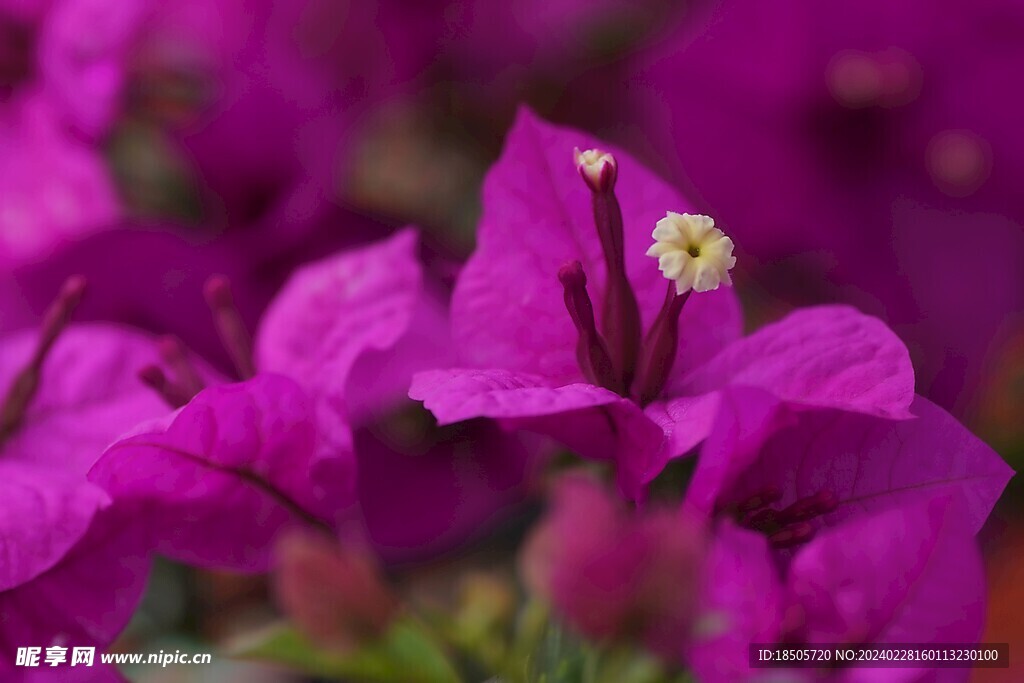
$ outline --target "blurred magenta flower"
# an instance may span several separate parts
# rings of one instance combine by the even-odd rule
[[[691,588],[699,581],[704,555],[704,539],[701,525],[689,523],[672,510],[658,509],[638,514],[626,508],[620,499],[595,481],[575,474],[557,482],[547,517],[534,529],[523,550],[520,562],[522,574],[531,592],[551,603],[559,616],[596,643],[635,642],[673,658],[681,642],[688,638],[700,595]]]
[[[349,43],[333,33],[342,32],[358,45],[377,32],[371,23],[346,15],[346,8],[323,3],[225,0],[214,4],[189,1],[182,12],[177,6],[163,9],[155,21],[147,63],[140,71],[139,82],[145,90],[138,104],[144,114],[168,124],[169,138],[181,147],[198,184],[207,224],[231,228],[247,227],[282,202],[298,186],[307,185],[322,202],[334,197],[334,177],[341,162],[342,143],[364,93],[333,78],[330,46]],[[347,60],[338,60],[349,79],[358,83],[362,69],[377,63],[372,54],[361,55],[354,44]],[[358,14],[363,3],[349,8]],[[376,81],[371,77],[365,85],[372,87]]]
[[[0,273],[21,263],[40,262],[52,254],[60,244],[104,228],[121,215],[120,201],[101,156],[92,148],[63,127],[54,108],[42,98],[31,98],[15,104],[0,103],[0,196],[4,197],[0,211]]]
[[[115,437],[141,422],[167,412],[160,400],[139,383],[136,373],[138,368],[157,360],[152,339],[127,328],[95,324],[80,324],[67,327],[68,318],[85,286],[83,280],[69,280],[47,315],[40,331],[25,331],[4,337],[0,357],[0,383],[7,391],[0,423],[0,441],[8,458],[83,475]]]
[[[1024,102],[1004,85],[1024,64],[1024,46],[1014,37],[1024,22],[1020,4],[1003,0],[969,3],[947,2],[840,2],[824,6],[811,0],[794,0],[771,8],[746,0],[720,0],[695,11],[687,25],[631,62],[625,86],[638,103],[631,115],[645,118],[650,147],[672,150],[664,159],[699,201],[698,208],[713,213],[742,246],[743,258],[770,295],[794,304],[844,300],[881,316],[911,346],[921,392],[961,415],[971,409],[993,340],[1005,332],[1005,316],[1024,310],[1024,286],[1018,265],[1024,257],[1024,206],[1016,187],[1024,157],[1024,138],[1017,123],[1024,112]],[[984,249],[963,249],[963,235],[968,235]]]
[[[105,647],[127,623],[142,592],[148,574],[149,554],[139,528],[113,505],[105,492],[86,481],[84,474],[109,443],[136,424],[164,412],[160,402],[143,390],[134,374],[136,365],[154,360],[151,340],[125,329],[93,325],[66,327],[85,285],[81,280],[70,280],[53,304],[39,333],[22,333],[0,340],[0,384],[6,392],[0,406],[0,450],[5,507],[0,519],[5,559],[0,584],[0,647],[4,651],[3,671],[14,666],[16,647],[51,645],[61,639],[73,639],[76,645]]]
[[[477,537],[524,498],[540,455],[534,440],[505,435],[488,423],[471,422],[440,430],[406,398],[411,375],[444,359],[454,359],[444,293],[419,264],[417,234],[409,228],[379,242],[315,262],[298,270],[274,299],[262,318],[255,347],[258,368],[291,375],[307,388],[322,407],[321,419],[343,421],[353,430],[357,507],[345,516],[356,515],[375,551],[388,561],[421,559]],[[330,480],[338,474],[314,469],[314,478]]]
[[[233,285],[234,303],[246,324],[254,327],[268,302],[296,267],[333,251],[379,238],[388,227],[343,209],[321,203],[306,190],[299,190],[249,229],[214,235],[206,230],[191,234],[180,225],[123,220],[100,232],[60,243],[42,260],[14,265],[8,270],[0,269],[0,329],[9,331],[38,324],[52,293],[67,277],[81,274],[89,280],[91,293],[76,312],[79,319],[120,322],[158,334],[172,334],[217,367],[228,368],[231,364],[207,316],[196,314],[203,308],[202,291],[204,283],[215,274],[225,275]]]
[[[748,659],[750,643],[923,643],[978,642],[984,619],[985,589],[980,553],[958,506],[948,497],[940,496],[866,514],[841,526],[824,532],[795,552],[792,562],[780,574],[764,537],[726,522],[719,526],[709,548],[694,631],[678,651],[699,680],[709,683],[764,680],[770,670],[749,668]],[[843,668],[836,670],[774,670],[786,680],[892,681],[894,670]],[[965,681],[971,670],[898,669],[899,680],[921,680],[922,673],[942,674],[933,680]]]
[[[969,518],[948,490],[866,510],[795,548],[789,561],[781,565],[767,537],[724,518],[705,527],[697,517],[661,510],[628,510],[594,482],[572,477],[556,488],[553,509],[528,541],[520,561],[530,591],[550,602],[559,618],[596,643],[638,642],[667,660],[689,667],[701,682],[772,680],[769,670],[748,668],[750,643],[820,643],[977,642],[983,621],[985,589],[980,557]],[[788,680],[890,680],[891,672],[874,669],[823,672],[807,670],[774,672]],[[949,671],[950,680],[964,680],[967,671]],[[901,672],[916,681],[920,670]]]
[[[58,129],[70,129],[95,141],[107,132],[121,111],[121,98],[128,74],[131,49],[151,7],[149,1],[111,2],[107,0],[55,0],[54,2],[26,3],[8,1],[0,4],[0,34],[5,38],[0,60],[0,108],[16,107],[32,100],[39,100],[54,111]]]
[[[112,2],[108,0],[57,0],[47,13],[38,41],[37,54],[39,73],[46,93],[66,116],[67,121],[73,128],[91,138],[98,138],[107,132],[121,112],[122,96],[129,73],[132,48],[152,6],[151,0],[130,0],[126,2]]]
[[[115,220],[140,208],[131,202],[135,187],[116,192],[107,153],[137,172],[131,183],[145,185],[156,163],[179,167],[186,194],[198,189],[205,226],[219,230],[247,227],[262,220],[296,222],[296,217],[320,212],[319,204],[331,198],[341,139],[364,96],[332,80],[327,57],[305,43],[316,21],[305,16],[298,3],[183,2],[170,5],[143,0],[122,3],[105,0],[57,0],[33,5],[12,2],[0,7],[0,149],[0,191],[9,199],[0,215],[0,245],[11,244],[11,264],[39,261],[73,237],[112,227]],[[354,82],[376,61],[353,46],[352,59],[345,61]],[[358,21],[337,21],[353,33],[375,34],[369,13]],[[136,157],[121,158],[125,145]]]
[[[703,446],[683,503],[686,516],[708,518],[716,532],[708,550],[706,579],[699,591],[705,597],[682,655],[702,681],[758,680],[765,673],[748,670],[748,647],[750,642],[975,642],[981,631],[985,588],[973,536],[979,531],[1013,473],[995,452],[937,406],[918,396],[910,406],[913,419],[895,420],[836,410],[787,405],[765,391],[737,386],[724,391],[713,429]],[[838,680],[883,680],[884,671],[855,670],[837,673]],[[818,680],[818,673],[793,672],[793,680]],[[948,671],[949,680],[963,680],[967,672]]]
[[[487,177],[478,248],[459,277],[452,304],[454,338],[466,367],[416,374],[410,393],[445,423],[485,416],[509,425],[553,436],[585,457],[615,461],[622,491],[635,499],[671,458],[684,454],[707,436],[722,387],[733,385],[760,387],[788,403],[835,408],[891,418],[906,418],[913,395],[913,373],[905,347],[882,323],[845,306],[803,310],[741,339],[739,306],[731,290],[700,291],[727,281],[728,262],[716,266],[714,247],[693,242],[688,253],[672,240],[689,239],[678,230],[714,230],[708,218],[670,213],[688,206],[677,193],[627,155],[615,151],[609,192],[588,176],[587,163],[604,163],[599,156],[580,156],[574,169],[570,149],[600,144],[581,133],[545,124],[524,109],[507,140],[505,152]],[[590,195],[597,230],[586,225]],[[679,280],[667,283],[648,254],[649,248],[665,275]],[[707,268],[724,268],[710,280]],[[640,321],[649,329],[640,343]],[[654,248],[648,231],[656,226]]]
[[[143,378],[173,406],[185,405],[169,427],[158,425],[155,432],[127,438],[109,449],[90,474],[119,501],[144,505],[162,523],[154,537],[165,554],[195,563],[262,572],[268,567],[274,539],[301,516],[340,530],[352,529],[357,499],[367,501],[368,510],[356,517],[384,557],[404,557],[449,545],[480,530],[480,525],[522,497],[532,452],[517,439],[501,436],[486,427],[471,427],[436,443],[417,433],[412,447],[395,440],[391,430],[374,427],[408,402],[404,397],[412,373],[438,358],[448,357],[445,306],[424,275],[417,256],[417,235],[410,229],[364,248],[339,253],[298,270],[265,311],[254,342],[250,341],[225,278],[213,278],[205,289],[222,341],[244,383],[205,389],[192,398],[207,383],[192,370],[180,344],[165,347],[165,365],[143,368]],[[224,491],[246,503],[224,513]],[[268,522],[243,535],[260,510]],[[168,470],[190,483],[186,489],[169,481]],[[353,429],[360,430],[354,447]]]
[[[321,436],[317,431],[310,400],[293,380],[267,373],[243,383],[206,388],[180,410],[166,428],[141,431],[110,446],[89,473],[90,480],[108,492],[124,512],[143,519],[156,551],[173,559],[197,565],[264,571],[270,566],[273,541],[288,528],[322,524],[337,501],[325,500],[325,491],[316,487],[310,477],[311,465]]]
[[[122,99],[129,74],[132,49],[152,7],[148,1],[112,2],[108,0],[56,0],[52,2],[4,2],[0,7],[0,193],[4,198],[0,220],[0,268],[42,261],[68,240],[104,229],[123,215],[123,208],[101,145],[122,112]]]
[[[355,479],[351,432],[344,406],[346,378],[358,357],[368,350],[393,347],[410,324],[422,287],[422,275],[415,255],[416,235],[408,230],[383,243],[318,262],[297,273],[264,314],[255,343],[250,340],[225,277],[211,279],[205,291],[222,341],[243,384],[209,388],[193,397],[203,384],[180,355],[168,355],[169,376],[158,365],[144,369],[146,381],[174,407],[185,405],[168,428],[122,440],[107,451],[90,476],[127,505],[141,505],[159,520],[153,537],[164,554],[195,563],[263,572],[269,567],[274,540],[295,521],[334,523],[339,510],[351,505]],[[245,503],[226,516],[221,509],[225,492]],[[168,484],[168,468],[190,485]],[[220,533],[211,534],[210,518],[218,520]],[[252,525],[253,518],[264,518],[264,524]],[[326,487],[316,490],[314,480]]]
[[[994,452],[941,409],[918,396],[910,408],[915,418],[897,421],[843,411],[787,407],[764,391],[735,387],[724,393],[714,427],[703,447],[683,504],[687,515],[707,518],[716,530],[709,554],[708,576],[716,577],[700,589],[707,598],[684,656],[702,681],[758,680],[748,668],[747,649],[750,642],[975,642],[980,634],[984,604],[984,586],[978,553],[972,538],[982,526],[1013,472]],[[876,680],[879,670],[849,671],[850,680]],[[817,674],[800,672],[794,680],[817,680]],[[952,680],[961,680],[966,672],[949,671]]]
[[[867,514],[926,502],[942,495],[955,499],[966,528],[978,532],[1013,473],[1000,456],[940,408],[920,396],[909,406],[913,419],[895,421],[874,416],[836,410],[785,406],[779,399],[757,389],[733,388],[724,393],[709,439],[704,443],[685,500],[685,507],[702,515],[733,517],[741,525],[764,532],[775,547],[784,548],[803,543],[819,529],[831,527]]]
[[[0,274],[0,329],[10,331],[36,325],[46,310],[48,294],[70,275],[80,274],[88,279],[91,295],[83,301],[77,313],[80,319],[116,322],[159,334],[173,334],[180,337],[189,347],[222,365],[227,362],[208,317],[195,314],[203,309],[202,284],[214,274],[224,274],[238,284],[238,306],[247,319],[254,319],[269,297],[269,284],[251,275],[250,265],[235,248],[224,240],[197,244],[177,234],[173,228],[165,226],[150,227],[118,223],[115,228],[64,244],[41,262],[20,265]]]
[[[68,680],[123,680],[98,661],[92,675],[74,679],[64,668],[47,678],[36,669],[14,668],[17,647],[73,643],[77,647],[96,647],[98,652],[107,647],[129,622],[144,591],[150,567],[150,552],[143,531],[122,515],[102,491],[78,478],[77,486],[93,488],[103,501],[88,523],[88,528],[56,563],[39,571],[31,580],[0,591],[0,610],[5,618],[0,624],[0,648],[5,658],[0,668],[5,681]],[[47,489],[52,493],[62,480],[47,469],[45,476]],[[52,538],[53,525],[69,523],[69,519],[58,520],[50,518],[49,534],[41,530],[37,538]],[[38,551],[37,541],[20,547],[16,555]],[[39,509],[17,506],[10,511],[39,515]],[[35,502],[52,502],[52,498],[35,490]],[[12,487],[24,482],[12,479]]]

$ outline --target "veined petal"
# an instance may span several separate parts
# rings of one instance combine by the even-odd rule
[[[44,377],[20,427],[3,446],[3,459],[34,463],[44,466],[74,469],[81,477],[110,443],[139,423],[166,414],[168,408],[157,395],[139,381],[137,373],[145,365],[158,362],[154,340],[143,334],[112,325],[81,324],[71,326],[61,334],[45,361]],[[17,372],[29,358],[36,343],[37,332],[33,330],[13,335],[0,343],[0,390],[5,392]]]
[[[136,510],[149,521],[158,551],[174,558],[203,566],[214,566],[246,571],[262,571],[268,567],[274,539],[287,528],[332,520],[332,512],[349,502],[338,492],[353,489],[352,452],[335,452],[336,461],[347,464],[348,481],[312,482],[310,470],[317,457],[318,435],[311,402],[294,380],[274,375],[258,375],[248,382],[212,387],[201,392],[180,411],[167,429],[136,435],[111,445],[92,469],[89,478],[107,490],[118,504]]]
[[[622,397],[606,389],[583,383],[555,386],[549,379],[542,376],[498,370],[458,369],[426,371],[415,375],[409,393],[410,398],[423,401],[426,408],[431,411],[442,425],[478,417],[500,418],[519,418],[558,414],[577,409],[606,405],[620,401]]]
[[[959,505],[966,527],[977,533],[988,516],[1013,473],[999,455],[939,407],[918,396],[910,408],[916,419],[898,421],[835,410],[772,411],[770,399],[761,404],[738,398],[750,392],[732,390],[715,427],[716,433],[706,442],[688,497],[688,501],[727,502],[742,500],[771,485],[782,493],[777,505],[783,507],[821,491],[831,492],[838,506],[822,520],[826,526],[834,526],[876,511],[922,503],[937,497],[952,497]],[[721,477],[710,476],[721,468]]]
[[[125,516],[114,506],[98,512],[84,536],[52,567],[30,581],[0,592],[0,651],[0,675],[5,680],[23,680],[14,676],[27,670],[14,668],[16,649],[31,643],[43,648],[54,644],[102,649],[109,645],[127,624],[142,597],[149,571],[151,558],[148,547],[133,519]],[[101,669],[98,654],[95,667],[81,670],[96,671],[96,676],[81,680],[109,680],[100,676]],[[80,679],[64,675],[75,670],[61,667],[59,681]],[[30,680],[56,680],[41,676]]]
[[[653,402],[643,409],[647,417],[660,427],[665,435],[665,440],[662,452],[662,467],[671,459],[685,454],[704,440],[710,432],[719,409],[720,392],[714,392],[693,397],[682,397]]]
[[[13,588],[30,580],[54,566],[85,534],[97,512],[109,503],[109,497],[99,488],[68,472],[0,460],[0,487],[5,502],[0,512],[0,555],[5,559],[0,565],[0,591]]]
[[[345,251],[301,268],[280,291],[263,316],[256,339],[256,364],[262,371],[281,373],[294,378],[315,397],[332,396],[343,391],[345,381],[358,358],[367,351],[389,349],[408,331],[422,289],[422,268],[416,255],[417,237],[415,230],[406,229],[385,240],[360,249]]]
[[[907,349],[895,334],[879,320],[846,306],[821,306],[798,310],[723,349],[719,354],[691,372],[675,390],[687,394],[705,393],[729,384],[761,388],[788,402],[811,406],[831,407],[890,418],[907,418],[914,395],[914,374]]]
[[[480,416],[500,419],[505,426],[532,431],[552,437],[586,458],[616,462],[620,488],[630,499],[640,497],[643,487],[658,473],[657,460],[663,441],[662,431],[633,402],[605,389],[586,384],[555,386],[545,377],[499,370],[455,369],[423,372],[414,376],[409,396],[421,401],[444,425]]]
[[[803,636],[807,642],[865,642],[890,643],[977,642],[983,627],[985,584],[980,554],[971,531],[962,524],[955,501],[941,497],[922,504],[904,506],[864,517],[838,528],[825,531],[798,552],[791,563],[787,594],[803,615]]]

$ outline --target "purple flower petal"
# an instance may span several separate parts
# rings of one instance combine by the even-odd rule
[[[641,495],[642,486],[660,471],[657,463],[663,440],[663,433],[633,402],[605,389],[588,384],[553,385],[544,377],[501,370],[452,369],[422,372],[414,376],[409,396],[424,401],[424,406],[433,413],[442,425],[478,417],[500,418],[506,426],[533,431],[552,437],[586,458],[616,462],[620,487],[624,494],[635,499]]]
[[[686,493],[685,506],[703,513],[711,513],[723,492],[758,456],[759,450],[769,435],[783,426],[781,405],[777,398],[762,390],[745,388],[731,388],[721,392],[719,408],[710,433],[700,452],[696,470]]]
[[[265,313],[257,335],[256,352],[258,367],[264,371],[285,374],[295,379],[315,398],[340,395],[355,361],[366,351],[389,349],[406,333],[415,314],[422,289],[422,270],[416,255],[417,237],[415,230],[406,229],[388,239],[364,248],[347,251],[301,268],[282,289]]]
[[[57,246],[71,238],[101,230],[119,217],[121,210],[115,189],[101,157],[92,149],[67,133],[47,104],[37,97],[0,111],[0,193],[5,198],[0,213],[0,265],[4,266],[41,260],[54,251]]]
[[[799,412],[788,416],[789,427],[777,420],[774,434],[762,431],[747,440],[751,445],[745,449],[734,445],[718,452],[710,439],[699,468],[719,467],[726,449],[734,454],[725,479],[721,480],[717,497],[728,502],[742,500],[767,486],[777,487],[782,495],[777,505],[784,506],[826,490],[832,494],[839,506],[823,519],[829,526],[890,507],[913,505],[942,495],[957,498],[969,529],[978,532],[1013,473],[1009,466],[989,447],[941,409],[919,396],[911,407],[915,420],[894,421],[831,410]],[[708,495],[702,487],[691,495]],[[733,435],[750,430],[730,428]]]
[[[166,413],[167,409],[161,399],[139,381],[137,371],[144,366],[158,361],[153,340],[139,333],[109,325],[86,324],[71,326],[63,332],[46,358],[43,370],[43,379],[20,427],[3,447],[3,458],[35,463],[48,467],[68,468],[82,476],[112,441],[138,423]],[[34,330],[16,334],[0,342],[0,386],[5,391],[29,358],[36,343],[37,334]]]
[[[513,418],[556,415],[573,410],[613,404],[622,401],[622,397],[606,389],[583,383],[558,386],[546,377],[502,370],[459,369],[425,371],[414,375],[409,394],[412,399],[423,401],[426,408],[431,411],[442,425],[478,417]]]
[[[376,552],[386,561],[405,561],[435,556],[470,539],[478,538],[526,497],[543,454],[536,442],[538,438],[504,433],[494,422],[480,420],[441,430],[445,433],[432,443],[420,444],[396,443],[402,439],[386,422],[374,428],[361,429],[355,434],[359,507],[366,530]]]
[[[629,83],[598,82],[607,91],[629,90],[645,101],[628,112],[631,126],[639,109],[650,115],[644,130],[653,149],[668,149],[663,159],[685,175],[707,208],[745,250],[744,266],[780,300],[803,303],[841,299],[875,307],[914,350],[919,390],[960,416],[971,407],[982,371],[993,358],[991,340],[1024,306],[1022,204],[1017,185],[1024,157],[1019,98],[1009,96],[1003,84],[1024,66],[1024,50],[1018,41],[1004,40],[1000,27],[1021,25],[1021,4],[1008,0],[951,6],[928,3],[845,2],[824,12],[819,2],[803,0],[769,8],[746,0],[719,2],[690,17],[672,37],[640,52],[640,62],[622,70]],[[959,236],[968,233],[986,249],[963,250]],[[951,162],[957,152],[973,161],[958,167]],[[895,82],[863,75],[898,73]],[[947,47],[953,38],[964,46],[953,55]],[[1006,106],[987,106],[993,99],[1007,99]]]
[[[701,610],[686,649],[686,661],[701,681],[708,683],[730,683],[743,679],[742,674],[749,674],[748,647],[751,642],[775,642],[778,638],[778,627],[782,614],[783,588],[764,537],[729,523],[718,525],[707,553],[701,590]]]
[[[672,458],[683,455],[705,439],[711,430],[718,411],[720,398],[719,391],[697,396],[687,396],[654,402],[644,408],[645,415],[661,428],[666,438],[661,454],[662,466]]]
[[[590,194],[572,162],[573,147],[596,147],[614,152],[619,168],[616,190],[625,222],[626,270],[635,289],[643,320],[652,322],[664,299],[666,284],[655,264],[645,256],[653,226],[668,210],[687,211],[690,205],[679,194],[626,153],[610,147],[584,133],[547,124],[523,108],[507,138],[504,153],[488,175],[484,187],[484,212],[479,229],[478,247],[461,274],[452,301],[453,332],[465,362],[477,367],[492,367],[544,375],[561,384],[580,380],[575,355],[576,332],[566,310],[556,273],[563,264],[579,259],[585,268],[595,309],[601,311],[606,266],[593,221]],[[697,298],[682,316],[679,371],[697,366],[740,333],[740,313],[732,290],[723,290]]]
[[[327,491],[352,487],[351,453],[335,453],[336,460],[349,466],[336,468],[348,472],[349,482],[326,482],[324,487],[315,486],[310,476],[318,439],[312,404],[299,386],[286,377],[260,374],[248,382],[205,389],[184,407],[167,430],[133,436],[112,445],[92,469],[89,477],[109,491],[118,504],[139,507],[141,514],[151,521],[158,550],[178,560],[205,566],[221,566],[246,571],[264,571],[269,564],[273,541],[286,527],[310,525],[330,516],[331,511],[349,501],[332,499]]]
[[[419,298],[407,330],[392,347],[381,350],[371,349],[362,354],[353,365],[345,391],[347,416],[354,426],[364,425],[391,412],[409,401],[407,396],[411,379],[416,372],[449,364],[456,364],[451,339],[447,306],[448,294],[426,289]]]
[[[424,372],[414,376],[410,397],[421,400],[443,425],[477,417],[499,418],[505,426],[532,431],[552,437],[586,458],[616,462],[620,486],[629,498],[640,497],[642,487],[661,469],[655,466],[663,439],[662,431],[645,416],[635,404],[607,390],[587,384],[574,384],[554,388],[543,377],[497,370],[456,369]]]
[[[806,642],[976,642],[982,631],[984,612],[984,575],[979,551],[955,501],[941,496],[923,504],[906,506],[862,518],[838,528],[823,532],[796,555],[791,563],[788,594],[803,614],[803,631]]]
[[[785,401],[806,405],[837,408],[892,418],[909,417],[908,409],[914,395],[914,375],[908,352],[902,342],[879,320],[845,306],[822,306],[795,311],[779,322],[764,327],[753,334],[734,343],[692,372],[684,381],[685,393],[694,394],[708,392],[728,384],[764,388]]]
[[[97,137],[105,133],[117,115],[126,74],[128,52],[150,4],[142,0],[113,3],[108,0],[66,0],[56,4],[47,17],[40,39],[39,53],[40,67],[46,86],[74,126],[91,137]]]
[[[0,555],[5,559],[0,565],[0,590],[7,590],[28,581],[54,566],[85,533],[97,511],[109,503],[109,498],[103,491],[67,471],[31,466],[3,459],[0,463],[0,488],[5,503],[0,508]]]
[[[53,644],[97,648],[96,662],[99,667],[99,652],[109,644],[128,622],[143,593],[149,569],[149,559],[137,527],[126,522],[117,509],[112,507],[98,514],[84,537],[53,567],[33,580],[0,593],[0,673],[6,682],[12,674],[17,647],[32,646],[46,647]]]

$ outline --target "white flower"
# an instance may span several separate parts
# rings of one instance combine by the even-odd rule
[[[714,220],[706,215],[681,214],[669,211],[665,218],[658,221],[652,235],[655,241],[645,254],[659,259],[659,269],[667,279],[675,281],[677,294],[682,294],[690,290],[701,292],[717,289],[721,283],[731,287],[732,282],[728,271],[735,266],[736,260],[732,254],[734,245],[731,239],[714,226]]]

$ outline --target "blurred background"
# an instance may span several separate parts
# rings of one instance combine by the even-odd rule
[[[160,333],[173,331],[206,357],[226,363],[211,326],[202,317],[202,282],[213,272],[229,274],[249,324],[295,266],[341,247],[368,242],[411,222],[424,229],[427,265],[439,281],[449,283],[472,248],[481,180],[520,104],[551,120],[586,129],[629,150],[686,191],[696,210],[712,215],[737,244],[737,283],[751,329],[797,306],[841,300],[886,320],[912,350],[919,391],[947,409],[1000,451],[1017,471],[1024,465],[1024,297],[1024,97],[1017,86],[1024,68],[1024,4],[1013,0],[835,0],[672,2],[665,0],[294,0],[0,0],[0,333],[34,325],[66,275],[84,272],[93,287],[80,316],[123,321]],[[204,651],[270,611],[261,580],[189,572],[160,564],[143,609],[118,648],[124,651]],[[991,581],[989,641],[1023,644],[1024,496],[1016,479],[983,534]],[[126,672],[138,681],[283,681],[284,673],[216,658],[215,666]],[[1023,680],[1017,669],[981,671],[978,681]]]

